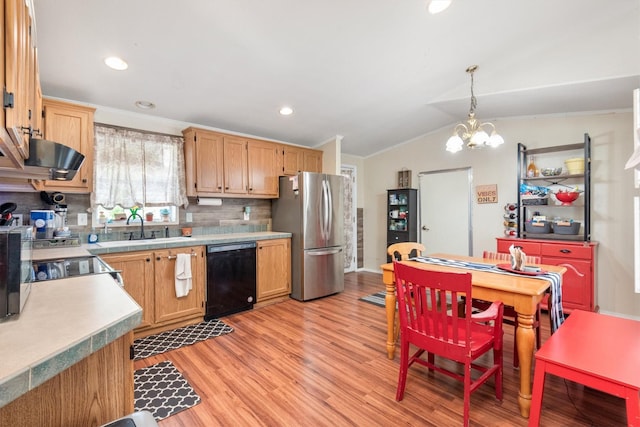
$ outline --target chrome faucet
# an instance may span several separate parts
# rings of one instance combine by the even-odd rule
[[[139,239],[146,239],[144,232],[144,221],[141,215],[136,212],[130,215],[127,219],[126,224],[128,225],[133,218],[134,222],[136,218],[139,218],[140,220],[141,225],[140,230],[140,235]],[[131,233],[129,237],[129,240],[131,240],[133,235],[133,233]]]

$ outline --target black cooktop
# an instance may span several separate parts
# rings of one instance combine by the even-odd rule
[[[70,277],[103,273],[110,273],[114,271],[97,256],[88,256],[84,257],[79,257],[62,259],[33,261],[34,281],[42,281],[60,279]]]

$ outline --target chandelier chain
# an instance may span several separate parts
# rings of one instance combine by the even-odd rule
[[[471,81],[471,93],[470,106],[469,115],[474,114],[475,110],[477,106],[477,100],[474,94],[474,74],[475,68],[471,69],[467,71],[470,73]]]

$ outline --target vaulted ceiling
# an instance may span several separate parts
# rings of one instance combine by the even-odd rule
[[[34,0],[40,73],[43,95],[62,98],[228,130],[311,147],[341,134],[343,153],[366,156],[415,137],[452,125],[465,118],[469,109],[470,81],[465,69],[472,64],[480,65],[474,76],[478,118],[489,120],[502,117],[625,109],[632,107],[632,90],[640,85],[640,0],[454,0],[450,8],[438,15],[427,14],[424,0],[186,0],[120,0],[98,1],[74,0]],[[113,71],[103,64],[104,57],[118,55],[130,64],[127,71]],[[141,111],[133,104],[140,100],[154,102],[156,109]],[[295,109],[291,116],[281,116],[277,111],[285,104]]]

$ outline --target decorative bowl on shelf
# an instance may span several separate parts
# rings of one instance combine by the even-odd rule
[[[558,201],[562,202],[562,205],[567,206],[571,206],[571,205],[574,201],[578,199],[580,192],[576,191],[559,191],[553,194],[555,195],[555,196]]]
[[[562,172],[562,167],[557,167],[559,168],[542,168],[540,171],[542,175],[546,177],[557,176],[561,174]]]

